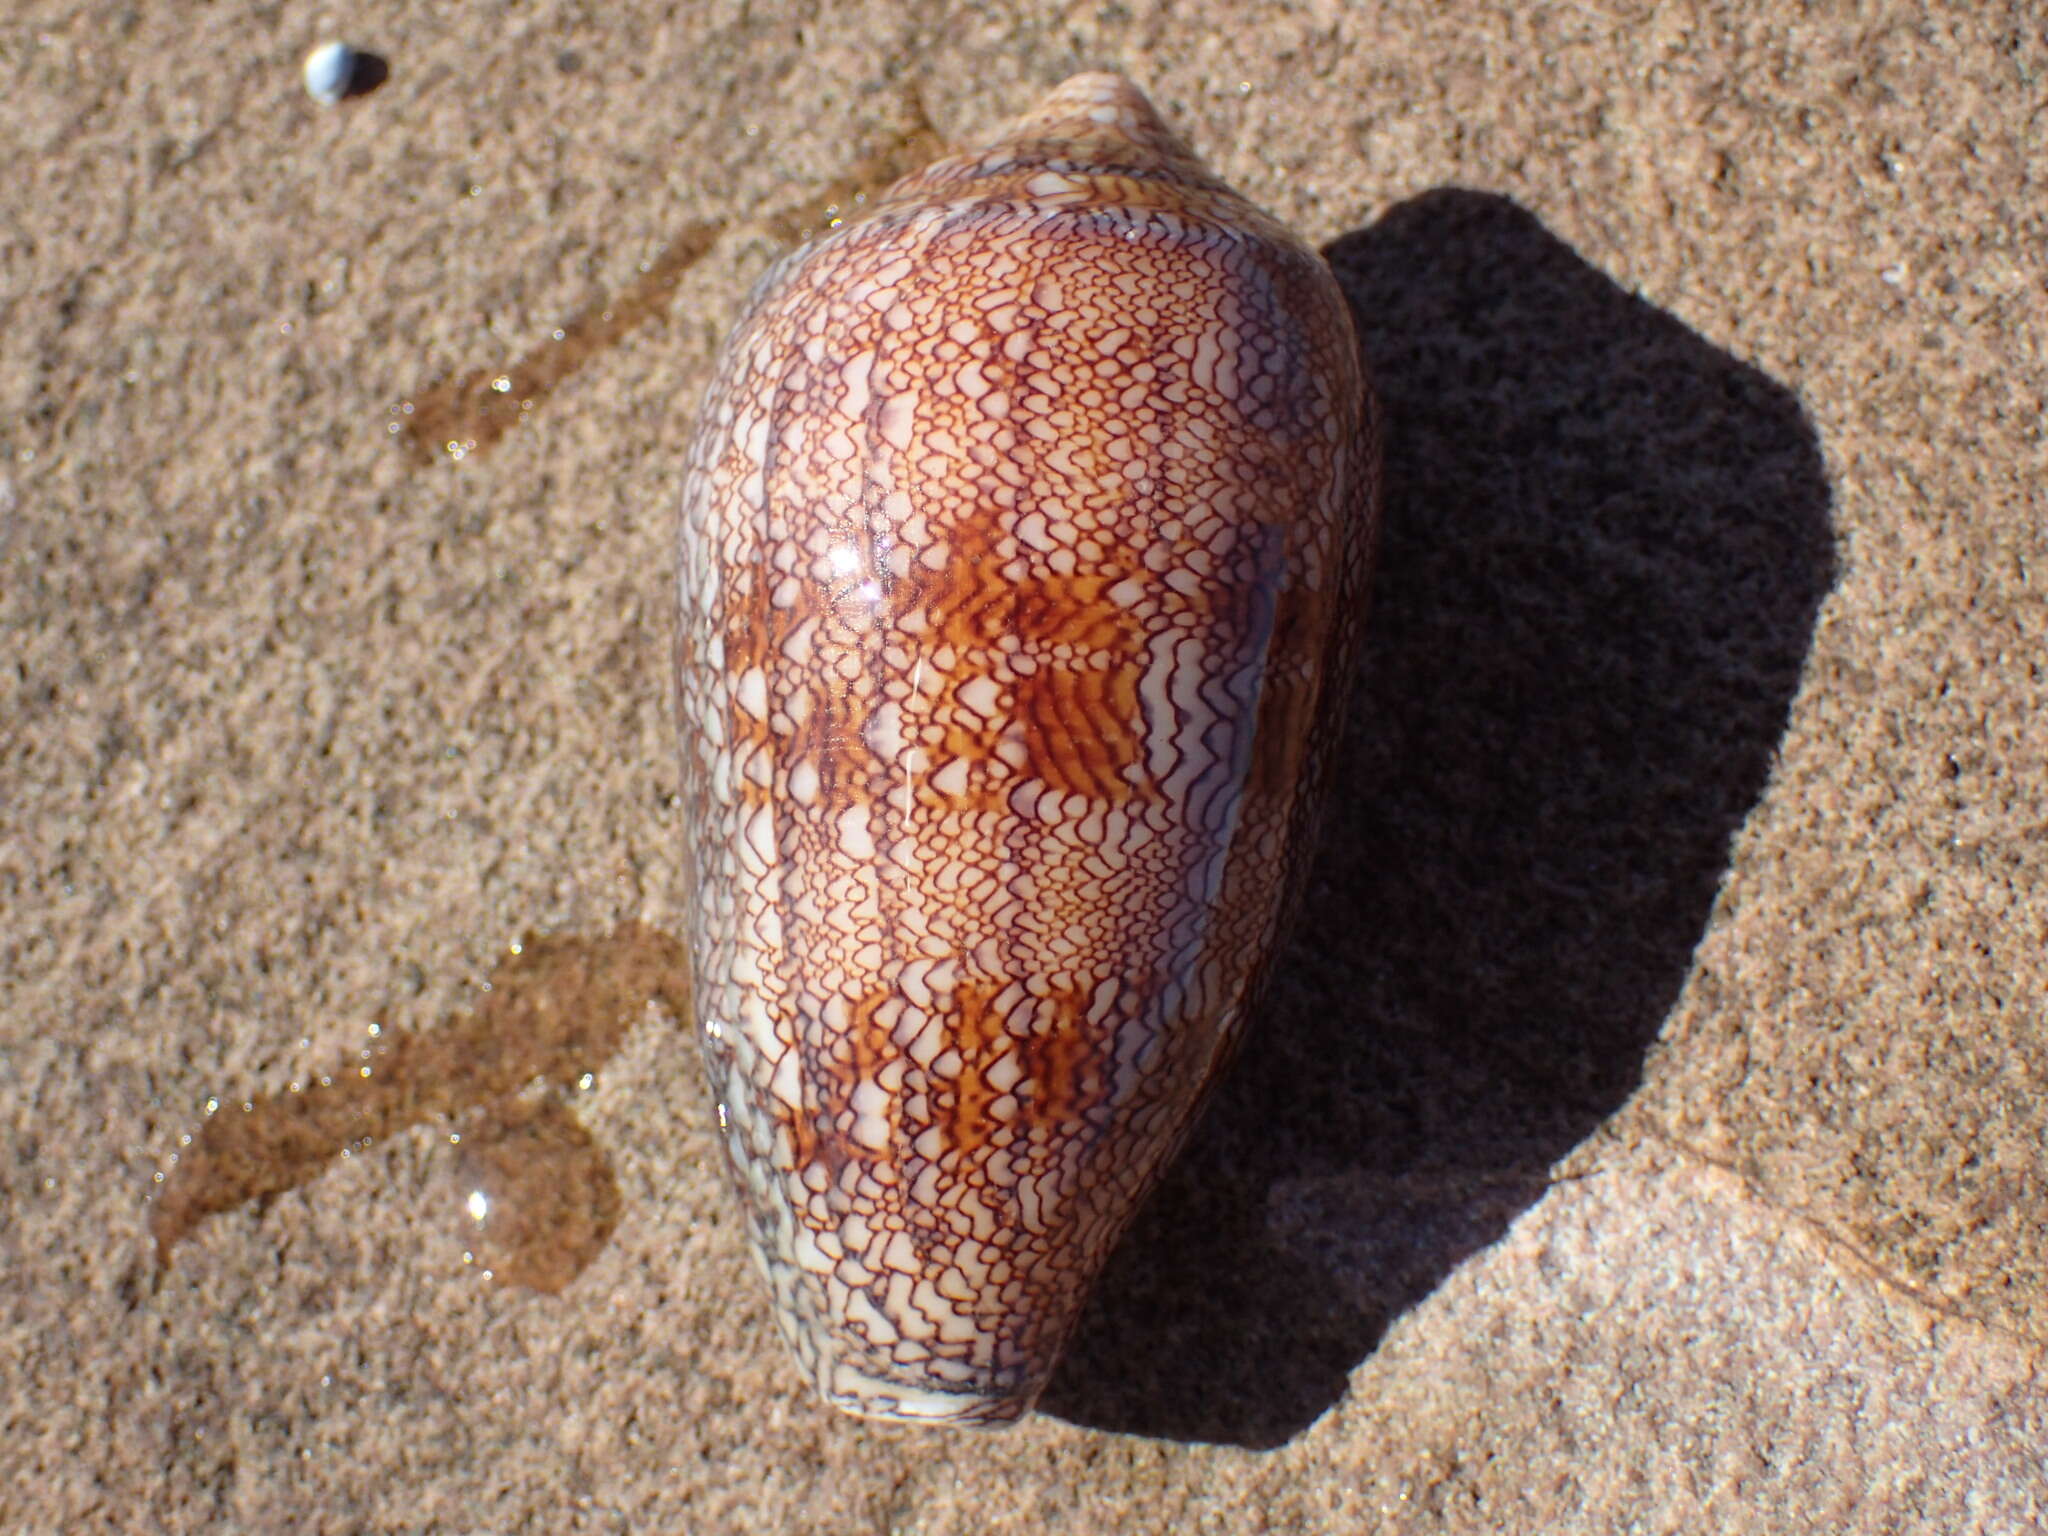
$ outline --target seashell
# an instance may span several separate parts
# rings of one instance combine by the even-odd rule
[[[310,96],[324,105],[336,105],[348,95],[354,82],[358,64],[358,55],[354,49],[343,43],[330,42],[314,48],[305,58],[302,69],[304,87]]]
[[[1050,1376],[1099,1267],[1177,1147],[1245,1025],[1312,832],[1322,730],[1354,647],[1378,499],[1375,422],[1347,306],[1316,255],[1208,173],[1122,77],[1073,77],[981,149],[934,163],[770,271],[723,351],[689,453],[680,524],[678,674],[695,1014],[727,1148],[782,1330],[818,1391],[837,1408],[884,1419],[993,1425],[1022,1416]]]

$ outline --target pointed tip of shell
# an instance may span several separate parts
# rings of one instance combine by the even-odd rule
[[[1055,120],[1074,119],[1133,132],[1166,132],[1165,124],[1142,90],[1124,75],[1105,70],[1082,72],[1067,78],[1042,97],[1026,118]]]
[[[1051,90],[1028,111],[1008,123],[999,136],[999,141],[1068,141],[1076,144],[1121,139],[1133,143],[1163,157],[1193,160],[1192,152],[1160,116],[1142,90],[1125,76],[1109,71],[1089,71],[1069,77]]]

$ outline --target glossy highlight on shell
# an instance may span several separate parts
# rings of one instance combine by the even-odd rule
[[[1072,78],[982,149],[932,164],[769,272],[724,350],[690,449],[679,536],[677,669],[695,1014],[727,1148],[782,1329],[821,1395],[854,1414],[919,1422],[1004,1423],[1027,1411],[1047,1381],[1107,1254],[1175,1151],[1247,1022],[1312,830],[1322,741],[1357,633],[1378,499],[1374,412],[1343,297],[1315,254],[1209,174],[1120,76]]]

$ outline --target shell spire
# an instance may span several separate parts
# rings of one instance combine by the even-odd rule
[[[782,1330],[821,1395],[851,1413],[921,1422],[1002,1423],[1026,1413],[1052,1372],[1101,1264],[1182,1140],[1253,1005],[1314,820],[1322,730],[1354,647],[1377,508],[1377,449],[1369,394],[1343,297],[1315,254],[1205,171],[1127,80],[1094,73],[1071,79],[982,148],[935,163],[775,269],[725,347],[690,446],[679,537],[677,668],[696,1017],[732,1165]]]
[[[1212,178],[1185,142],[1164,122],[1143,92],[1122,75],[1098,71],[1072,76],[1003,128],[990,147],[997,153],[1019,153],[1021,145],[1044,145],[1049,154],[1097,164],[1112,164],[1133,154],[1192,178],[1208,181]]]

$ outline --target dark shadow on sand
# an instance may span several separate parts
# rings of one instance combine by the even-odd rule
[[[1186,1152],[1117,1251],[1042,1408],[1076,1423],[1131,1433],[1262,1447],[1284,1444],[1333,1404],[1389,1325],[1543,1193],[1547,1171],[1623,1103],[1685,979],[1727,866],[1730,841],[1763,790],[1834,566],[1828,490],[1816,436],[1792,393],[1615,285],[1507,199],[1443,189],[1409,201],[1326,251],[1353,304],[1387,417],[1385,524],[1362,673],[1349,702],[1322,846],[1299,921],[1249,1042]]]

